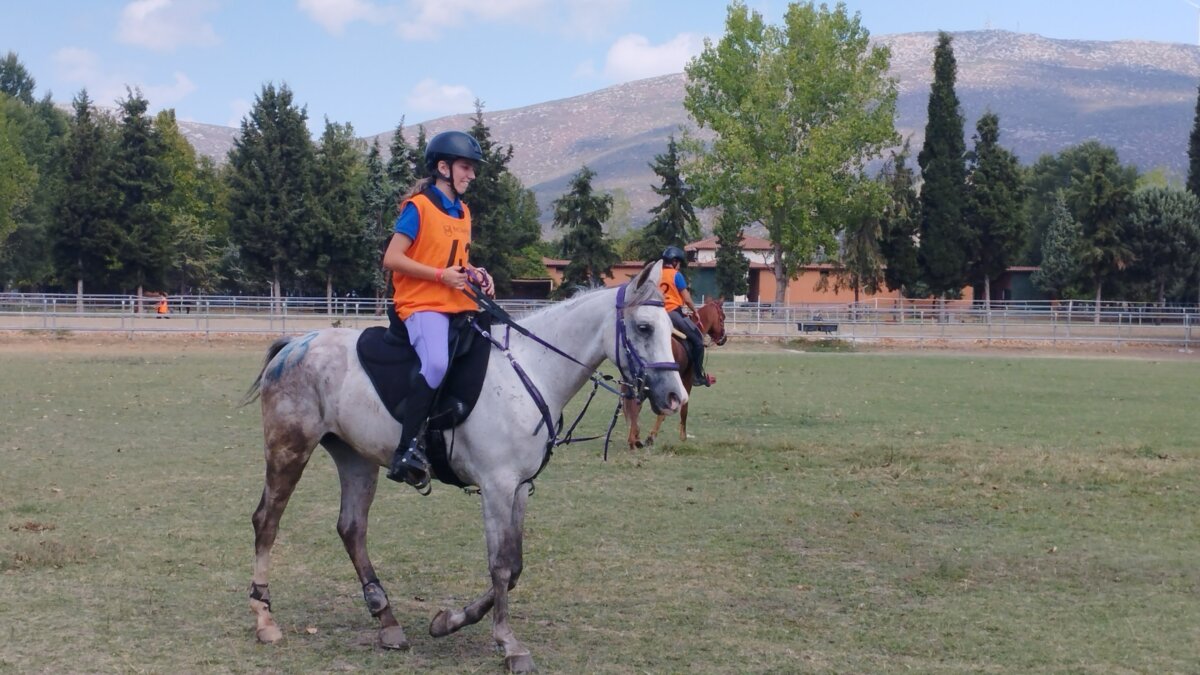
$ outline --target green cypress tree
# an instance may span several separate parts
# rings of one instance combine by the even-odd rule
[[[239,134],[229,155],[230,234],[247,272],[269,280],[272,297],[281,298],[283,282],[293,280],[312,268],[315,213],[312,185],[314,154],[313,143],[307,128],[307,111],[294,104],[292,91],[285,85],[266,84],[257,97],[250,113],[242,120]]]
[[[109,181],[108,165],[112,160],[115,133],[110,122],[99,116],[85,88],[73,100],[73,116],[70,122],[70,132],[63,150],[63,187],[56,202],[54,224],[52,232],[52,253],[57,273],[64,284],[74,284],[80,303],[85,286],[104,290],[109,280],[108,262],[119,257],[118,240],[114,233],[117,195]]]
[[[377,140],[369,149],[365,162],[365,177],[362,188],[363,222],[363,229],[376,256],[369,268],[371,270],[370,283],[376,298],[382,298],[386,290],[388,280],[380,263],[382,254],[394,231],[396,203],[390,179],[382,161],[379,145]]]
[[[120,235],[116,245],[121,253],[110,264],[125,288],[134,288],[139,299],[147,287],[164,290],[171,257],[173,234],[170,229],[169,199],[173,189],[165,157],[166,151],[161,137],[147,113],[148,102],[139,90],[128,90],[126,99],[120,102],[121,116],[116,154],[110,166],[112,181],[121,195],[116,217]]]
[[[999,117],[989,111],[978,120],[968,184],[966,220],[972,231],[972,239],[976,244],[971,261],[971,282],[983,284],[985,307],[990,308],[991,280],[1000,276],[1015,260],[1025,242],[1027,220],[1023,205],[1025,188],[1021,169],[1015,155],[999,145]]]
[[[603,276],[613,278],[612,267],[620,261],[613,244],[603,232],[602,223],[607,219],[612,206],[612,196],[607,194],[599,195],[593,191],[592,180],[596,174],[585,165],[571,179],[569,192],[554,202],[554,226],[565,230],[561,247],[562,256],[570,261],[564,270],[562,283],[558,291],[559,295],[569,295],[576,286],[597,287],[603,285]]]
[[[513,155],[512,146],[501,146],[492,140],[490,129],[483,120],[483,103],[477,100],[475,104],[475,115],[470,133],[480,144],[484,160],[477,171],[476,178],[464,199],[470,206],[472,217],[472,238],[470,258],[473,265],[486,268],[494,279],[497,295],[503,297],[510,294],[515,271],[520,264],[521,252],[540,238],[540,226],[535,218],[531,219],[517,205],[524,189],[508,167]]]
[[[884,263],[883,275],[885,284],[892,291],[900,290],[906,296],[917,295],[915,287],[919,284],[921,274],[917,252],[917,240],[920,224],[920,200],[916,190],[914,172],[907,164],[910,150],[907,140],[900,151],[893,151],[880,176],[887,188],[888,197],[880,223],[880,250]]]
[[[713,231],[717,241],[715,279],[718,295],[727,300],[732,300],[737,296],[745,295],[748,291],[748,274],[750,264],[742,248],[743,231],[742,220],[735,212],[729,209],[723,209],[718,217]]]
[[[413,163],[415,175],[417,179],[424,178],[430,174],[425,164],[424,157],[427,146],[427,135],[424,125],[418,125],[418,133],[416,142],[413,148]]]
[[[1187,156],[1189,161],[1186,186],[1188,191],[1200,198],[1200,87],[1198,87],[1198,93],[1194,116],[1193,126],[1189,136]]]
[[[1040,256],[1042,263],[1032,276],[1033,283],[1056,299],[1061,299],[1072,293],[1080,277],[1082,270],[1080,259],[1082,242],[1082,228],[1069,209],[1064,191],[1060,190],[1055,193],[1050,219],[1043,242]]]
[[[415,148],[407,142],[403,132],[404,120],[402,116],[393,134],[389,147],[389,156],[386,166],[386,176],[390,184],[392,196],[392,221],[397,215],[395,211],[401,197],[416,181],[418,176],[417,167],[423,162],[415,157]]]
[[[333,313],[334,286],[346,289],[354,288],[367,277],[374,257],[374,243],[362,228],[362,192],[365,166],[361,160],[360,141],[356,140],[352,125],[326,121],[321,140],[315,155],[313,188],[317,203],[314,234],[315,250],[314,268],[324,283],[328,312]]]
[[[650,260],[658,257],[666,247],[672,245],[681,247],[700,237],[700,226],[692,204],[693,189],[683,180],[678,145],[673,135],[670,135],[666,152],[655,156],[655,161],[650,165],[654,172],[661,180],[661,184],[652,188],[664,200],[651,209],[652,219],[641,232],[636,245],[635,258],[643,260]]]
[[[934,55],[934,78],[928,102],[928,113],[924,144],[917,158],[922,172],[920,245],[918,255],[925,281],[932,293],[941,296],[956,296],[967,281],[968,265],[972,243],[963,219],[965,200],[965,146],[962,115],[955,87],[957,68],[950,35],[941,31]]]

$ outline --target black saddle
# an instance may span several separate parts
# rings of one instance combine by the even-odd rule
[[[437,394],[426,429],[425,448],[436,477],[441,481],[461,487],[467,485],[450,470],[448,453],[441,432],[458,426],[467,418],[479,398],[493,345],[470,326],[472,320],[483,329],[490,329],[490,316],[464,313],[452,317],[449,333],[451,353],[448,371]],[[364,329],[357,343],[358,358],[385,407],[398,421],[402,421],[405,399],[415,379],[421,377],[419,359],[401,323],[394,323],[395,329],[378,326]]]

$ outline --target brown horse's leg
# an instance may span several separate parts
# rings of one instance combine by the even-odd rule
[[[623,413],[628,423],[629,427],[627,442],[630,450],[643,447],[640,437],[639,418],[641,403],[636,397],[630,396],[626,398],[623,398],[621,404]],[[628,387],[622,386],[622,394],[626,394],[630,393]]]
[[[441,637],[480,620],[489,610],[493,610],[493,638],[504,651],[506,666],[510,672],[521,673],[536,670],[529,652],[513,633],[509,624],[508,596],[510,590],[515,587],[523,568],[522,540],[524,515],[529,493],[529,484],[523,482],[514,488],[510,485],[491,486],[482,490],[485,531],[492,586],[488,591],[462,610],[441,610],[431,623],[430,632],[434,637]]]
[[[272,548],[278,533],[280,519],[311,455],[317,444],[317,438],[298,424],[273,425],[270,421],[273,417],[264,398],[264,418],[266,426],[265,461],[266,471],[264,487],[260,502],[252,517],[255,534],[255,562],[250,594],[250,606],[256,617],[256,637],[263,643],[273,643],[282,638],[282,632],[272,617],[268,581]]]
[[[341,500],[337,530],[358,575],[368,610],[380,623],[379,639],[382,646],[389,649],[408,649],[410,644],[402,628],[394,616],[385,591],[379,582],[367,551],[366,542],[369,512],[377,487],[379,466],[361,455],[337,437],[330,435],[322,440],[322,445],[328,450],[338,469],[341,491]]]
[[[676,338],[672,340],[672,355],[677,365],[680,376],[686,390],[690,392],[691,384],[693,375],[688,351],[683,341]],[[652,445],[656,439],[666,416],[665,414],[659,414],[656,419],[654,426],[647,438],[646,445]],[[686,415],[686,402],[680,413]],[[681,436],[681,440],[686,440],[686,436]]]

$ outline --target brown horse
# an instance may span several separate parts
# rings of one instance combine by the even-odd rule
[[[711,343],[719,346],[725,344],[727,339],[724,327],[725,315],[722,302],[710,297],[697,311],[703,334],[711,338]],[[636,398],[625,398],[622,408],[629,425],[628,444],[630,449],[653,445],[665,418],[662,414],[658,415],[652,430],[644,442],[640,438],[640,431],[638,419],[642,402]],[[692,367],[685,339],[676,332],[672,341],[672,353],[679,370],[684,387],[689,394],[694,380]],[[686,427],[688,403],[684,402],[679,412],[680,424],[680,441],[686,441],[687,437]]]

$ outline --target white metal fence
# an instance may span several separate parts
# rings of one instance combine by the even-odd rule
[[[1200,335],[1192,332],[1200,316],[1197,305],[1166,307],[1138,303],[1073,301],[1055,302],[993,302],[988,310],[978,304],[949,302],[944,308],[931,301],[889,300],[855,304],[821,304],[781,306],[749,303],[726,303],[726,331],[732,337],[840,339],[851,341],[1007,341],[1138,343],[1172,345],[1189,350]],[[177,333],[226,334],[286,334],[333,326],[361,328],[386,323],[385,301],[372,298],[333,298],[291,297],[279,299],[239,296],[178,296],[169,298],[170,313],[166,319],[154,312],[158,299],[119,295],[89,295],[0,293],[0,330],[74,332]],[[502,306],[519,317],[546,305],[547,301],[501,301]]]

